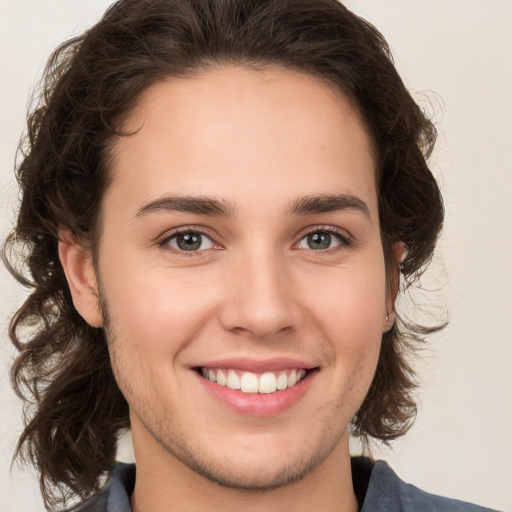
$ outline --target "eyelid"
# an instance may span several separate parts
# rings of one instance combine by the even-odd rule
[[[161,235],[157,239],[157,245],[161,247],[167,246],[168,242],[174,237],[181,234],[192,233],[197,233],[202,235],[208,238],[215,244],[216,248],[223,248],[222,244],[218,243],[217,239],[217,235],[207,228],[202,226],[196,226],[186,225],[184,226],[180,226],[167,231]],[[205,250],[200,250],[198,251],[191,251],[185,255],[188,256],[199,253],[203,252]],[[170,251],[181,253],[186,253],[186,251],[173,251],[173,249],[168,246]]]
[[[297,242],[295,242],[294,247],[298,245],[300,241],[304,239],[305,237],[317,232],[324,232],[336,236],[340,241],[340,247],[345,248],[351,246],[353,243],[352,235],[348,234],[346,230],[330,225],[317,225],[313,226],[309,226],[301,231],[301,232],[298,236]],[[326,249],[322,251],[314,251],[319,253],[331,251],[336,249],[336,247],[330,249]]]
[[[174,228],[165,232],[157,238],[157,245],[162,247],[166,245],[172,237],[182,234],[192,232],[198,233],[208,238],[216,245],[218,249],[224,248],[222,244],[217,241],[218,235],[210,229],[203,226],[185,225]],[[345,248],[353,245],[353,238],[346,230],[330,225],[314,225],[304,228],[297,236],[297,241],[293,244],[293,248],[297,248],[298,243],[305,237],[316,232],[325,232],[336,236],[341,242],[338,247]],[[203,252],[203,249],[198,251],[191,251],[185,255],[189,256]],[[321,253],[336,250],[336,247],[320,251],[315,251]],[[185,253],[185,251],[172,251],[174,252]]]

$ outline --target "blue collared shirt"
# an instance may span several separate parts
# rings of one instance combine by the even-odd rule
[[[498,512],[491,509],[452,499],[442,497],[425,492],[412,485],[403,482],[384,461],[377,461],[374,465],[367,459],[361,457],[353,459],[352,468],[355,489],[361,504],[360,512]],[[72,509],[72,512],[133,512],[130,503],[130,496],[133,490],[135,482],[135,465],[119,463],[115,468],[109,481],[105,488],[77,508]],[[368,475],[356,474],[359,471]],[[357,492],[363,488],[365,492]]]

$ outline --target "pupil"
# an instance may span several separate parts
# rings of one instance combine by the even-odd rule
[[[327,233],[315,233],[308,236],[308,246],[312,249],[329,249],[331,242],[331,235]]]
[[[201,245],[201,235],[190,233],[186,233],[188,234],[183,234],[178,236],[177,240],[177,244],[182,250],[187,251],[191,251],[199,249]]]

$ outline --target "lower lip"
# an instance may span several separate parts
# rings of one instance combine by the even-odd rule
[[[212,397],[238,414],[257,417],[268,417],[277,415],[296,405],[305,395],[313,381],[317,371],[315,370],[307,373],[303,379],[292,387],[267,394],[255,393],[246,393],[223,386],[217,384],[203,377],[196,372],[197,377]]]

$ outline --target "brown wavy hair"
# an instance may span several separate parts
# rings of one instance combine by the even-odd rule
[[[28,134],[20,145],[16,170],[22,197],[17,223],[3,246],[3,258],[11,273],[30,290],[29,296],[11,320],[9,335],[19,354],[12,367],[12,384],[25,403],[25,426],[15,453],[38,469],[43,497],[48,508],[65,502],[71,496],[85,498],[97,489],[114,464],[119,433],[129,427],[128,406],[114,380],[103,330],[90,327],[75,310],[57,250],[60,229],[68,229],[94,253],[98,239],[101,198],[109,184],[109,156],[112,143],[122,132],[122,124],[142,92],[155,82],[170,76],[188,76],[218,65],[276,66],[316,76],[350,98],[358,109],[372,139],[377,157],[377,183],[382,239],[390,287],[396,287],[400,275],[402,290],[414,282],[430,262],[443,220],[443,206],[439,188],[426,162],[433,148],[436,130],[406,89],[393,64],[388,45],[378,30],[334,0],[122,0],[112,5],[98,23],[82,35],[64,43],[53,53],[46,67],[38,100],[28,116]],[[417,410],[412,394],[416,382],[407,357],[430,330],[401,320],[398,314],[393,328],[383,335],[381,354],[371,389],[353,421],[353,431],[367,441],[369,436],[387,442],[407,432]],[[407,250],[399,269],[392,255],[392,245],[401,240]]]

